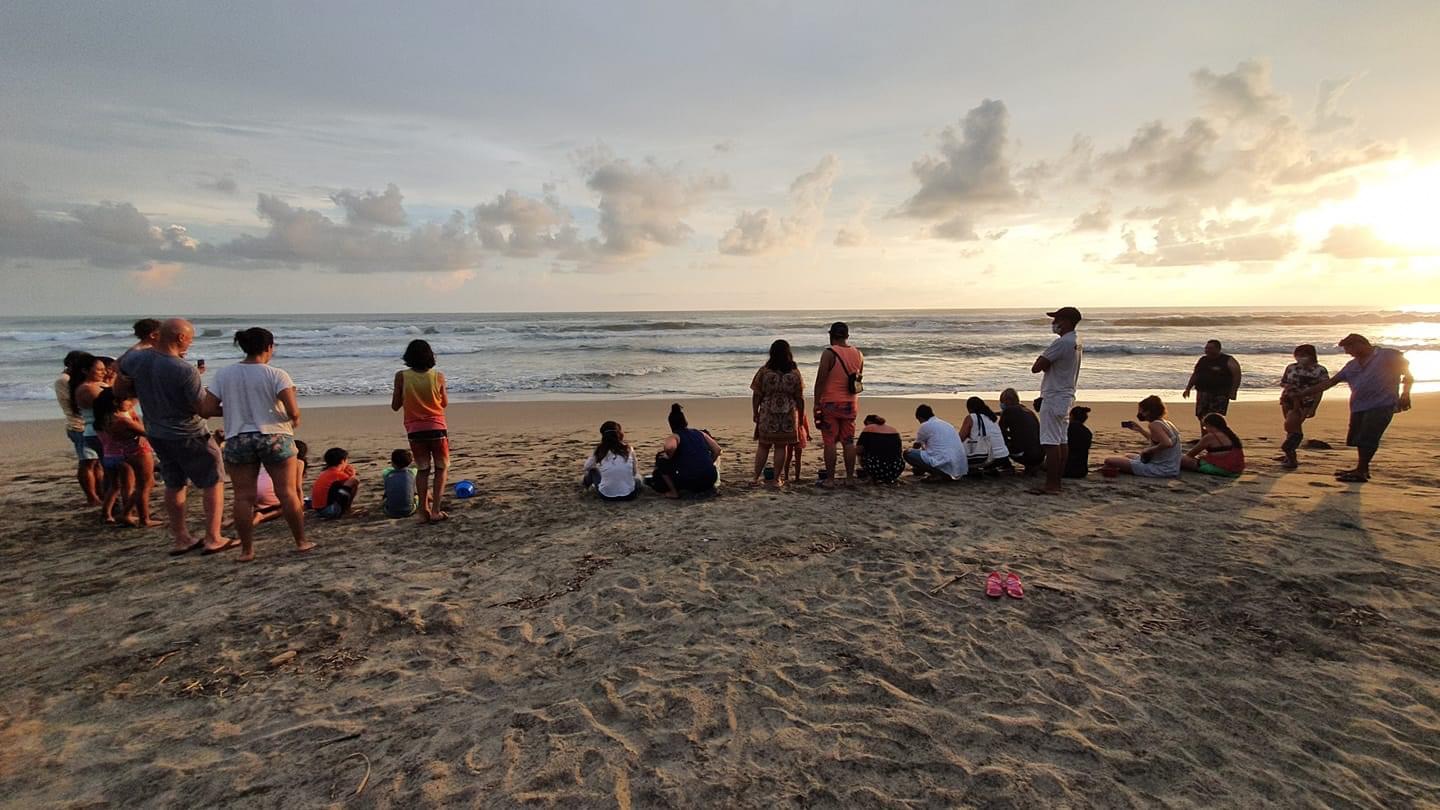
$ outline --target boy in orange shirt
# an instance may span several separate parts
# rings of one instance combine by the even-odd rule
[[[360,482],[353,466],[348,463],[348,452],[342,448],[335,447],[326,451],[324,458],[325,467],[318,477],[312,490],[312,507],[321,518],[338,519],[348,512],[360,486]]]

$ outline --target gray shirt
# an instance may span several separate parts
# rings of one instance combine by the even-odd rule
[[[143,410],[147,434],[154,439],[179,439],[201,437],[207,434],[207,425],[197,412],[198,404],[202,396],[201,378],[197,369],[184,359],[152,349],[128,352],[120,362],[120,372],[131,380]]]

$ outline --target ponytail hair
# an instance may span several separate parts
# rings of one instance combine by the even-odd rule
[[[252,327],[235,332],[233,343],[242,350],[249,357],[257,356],[274,347],[273,334],[268,330],[261,327]]]
[[[1242,443],[1239,437],[1230,427],[1224,415],[1217,413],[1210,413],[1201,419],[1202,425],[1206,426],[1226,436],[1229,440],[1234,448],[1238,449],[1242,448]]]
[[[594,451],[594,459],[596,463],[602,462],[608,455],[612,454],[623,459],[630,455],[630,446],[621,440],[622,430],[620,424],[612,420],[603,423],[600,427],[600,434],[601,438]]]
[[[688,428],[688,422],[683,411],[682,406],[678,403],[673,403],[667,418],[669,426],[672,432],[677,434],[682,430]]]

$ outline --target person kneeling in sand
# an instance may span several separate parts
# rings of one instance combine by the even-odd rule
[[[348,452],[342,448],[335,447],[327,450],[323,457],[325,466],[315,483],[312,492],[312,506],[320,517],[328,519],[338,519],[349,511],[361,485],[355,469],[348,461]]]
[[[714,492],[718,477],[716,462],[723,451],[709,433],[689,427],[681,406],[677,403],[672,405],[667,421],[673,434],[666,438],[662,451],[657,455],[655,468],[649,485],[667,498],[679,498],[682,492],[708,494]]]
[[[1226,477],[1238,477],[1245,469],[1245,458],[1241,441],[1228,424],[1225,416],[1218,413],[1210,413],[1201,420],[1202,434],[1200,440],[1180,459],[1182,470],[1195,471],[1205,474]]]
[[[857,438],[857,454],[860,476],[878,484],[894,484],[904,472],[905,464],[900,433],[881,416],[871,414],[864,417],[864,426]]]
[[[1136,421],[1124,421],[1121,426],[1146,437],[1152,444],[1140,453],[1106,458],[1104,464],[1108,468],[1142,477],[1176,478],[1180,475],[1182,451],[1179,430],[1166,419],[1166,408],[1160,397],[1152,395],[1141,401],[1138,406]],[[1137,422],[1147,423],[1143,428]]]
[[[585,459],[582,485],[588,490],[593,489],[602,501],[630,501],[638,498],[640,481],[633,449],[626,443],[622,425],[613,421],[607,421],[600,426],[600,440],[591,454]]]
[[[915,417],[920,424],[912,450],[905,453],[905,459],[917,474],[925,476],[927,481],[948,481],[964,477],[968,471],[968,460],[964,444],[955,428],[949,423],[935,416],[932,408],[926,403],[916,408]]]
[[[418,508],[418,497],[413,455],[411,451],[401,448],[392,451],[391,465],[382,471],[383,509],[388,518],[403,518],[413,516]]]

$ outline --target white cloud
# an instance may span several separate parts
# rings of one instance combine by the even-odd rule
[[[1136,185],[1153,192],[1167,194],[1190,191],[1211,184],[1219,173],[1208,164],[1220,135],[1208,121],[1195,117],[1182,133],[1173,133],[1163,122],[1157,121],[1141,126],[1125,147],[1101,155],[1097,160],[1097,165],[1111,172],[1111,178],[1117,185]]]
[[[683,219],[713,192],[728,187],[728,179],[723,175],[704,173],[692,176],[684,175],[680,166],[666,166],[651,158],[637,165],[619,158],[602,148],[582,154],[587,172],[586,186],[601,196],[598,205],[600,239],[589,241],[592,252],[602,258],[624,259],[642,256],[659,247],[682,244],[694,231]]]
[[[494,202],[477,205],[473,212],[476,230],[483,244],[487,249],[504,251],[508,256],[533,257],[550,250],[562,250],[575,247],[580,242],[570,214],[561,205],[548,188],[544,201],[526,197],[511,189],[498,196]]]
[[[871,206],[867,201],[858,212],[837,231],[833,244],[838,247],[856,247],[866,245],[870,240],[870,231],[865,223],[865,219],[869,212]]]
[[[788,212],[782,215],[767,209],[740,212],[734,225],[719,240],[719,252],[728,255],[756,255],[780,253],[810,245],[824,223],[824,214],[838,170],[838,159],[832,154],[826,154],[814,168],[800,175],[792,183],[789,190],[790,204]]]
[[[81,260],[97,266],[136,266],[152,260],[163,261],[183,260],[194,253],[196,244],[181,226],[157,226],[130,203],[105,202],[97,205],[77,205],[61,211],[39,211],[17,193],[0,193],[0,258],[25,258],[59,260]]]
[[[1259,218],[1227,220],[1219,217],[1202,220],[1199,216],[1173,216],[1161,218],[1155,225],[1154,249],[1148,252],[1139,248],[1135,231],[1126,228],[1121,235],[1127,249],[1110,260],[1112,264],[1128,264],[1142,266],[1191,266],[1227,262],[1253,262],[1276,261],[1290,254],[1297,247],[1298,239],[1288,227],[1278,227]]]
[[[1349,78],[1341,80],[1325,80],[1320,83],[1315,104],[1314,119],[1311,131],[1321,135],[1347,129],[1355,123],[1355,119],[1339,111],[1339,102],[1344,93],[1350,86],[1353,80]]]
[[[1076,232],[1089,231],[1108,231],[1112,224],[1112,212],[1110,202],[1102,201],[1097,204],[1095,208],[1081,213],[1072,221],[1072,231]]]
[[[369,190],[362,192],[342,190],[331,195],[331,199],[336,205],[345,209],[348,222],[353,225],[371,225],[391,227],[403,226],[406,222],[406,214],[402,205],[403,196],[395,183],[389,183],[383,193],[377,193]]]
[[[1264,60],[1245,60],[1229,73],[1217,74],[1206,68],[1193,71],[1191,77],[1201,97],[1203,107],[1217,117],[1233,122],[1255,119],[1267,119],[1283,112],[1285,99],[1273,90],[1269,62]]]
[[[927,230],[927,235],[932,238],[944,239],[954,241],[975,241],[980,239],[973,221],[964,215],[960,215],[933,226]]]

